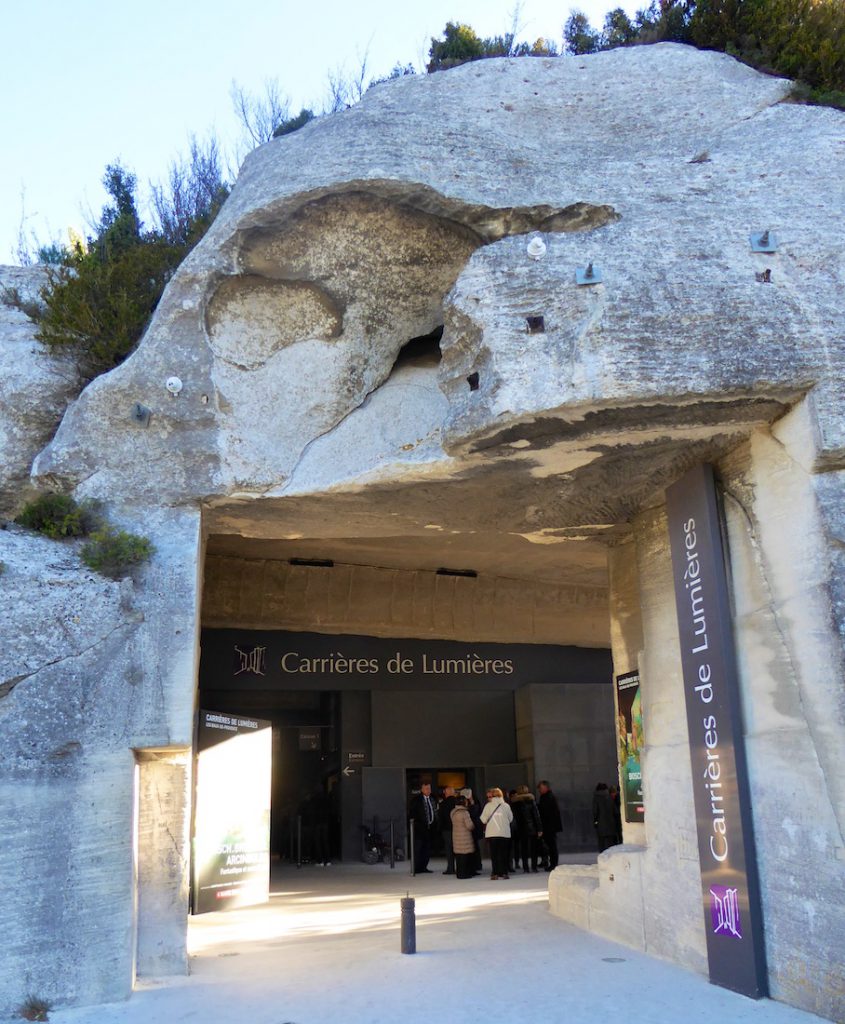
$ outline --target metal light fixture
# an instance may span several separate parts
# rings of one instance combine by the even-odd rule
[[[528,243],[526,247],[526,252],[531,259],[537,261],[543,258],[547,250],[547,246],[541,237],[535,235]]]

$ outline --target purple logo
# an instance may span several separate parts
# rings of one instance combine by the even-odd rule
[[[711,921],[714,934],[719,934],[742,939],[742,935],[738,895],[738,889],[717,885],[710,887],[711,907]]]

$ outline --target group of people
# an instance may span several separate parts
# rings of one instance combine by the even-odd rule
[[[553,870],[558,864],[557,834],[562,830],[559,806],[547,780],[538,782],[538,799],[534,797],[527,785],[521,785],[506,796],[498,787],[488,788],[484,805],[479,805],[469,787],[456,792],[451,786],[444,787],[439,801],[432,796],[430,783],[423,784],[410,803],[409,814],[414,824],[414,874],[431,873],[429,865],[433,838],[439,833],[442,839],[447,863],[444,874],[453,874],[462,879],[474,877],[482,872],[482,849],[485,841],[489,852],[492,880],[507,879],[521,862],[523,871]]]

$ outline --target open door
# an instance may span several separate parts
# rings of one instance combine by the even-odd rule
[[[194,914],[230,909],[266,902],[269,897],[269,862],[272,762],[272,723],[244,715],[200,711],[196,747],[196,782],[192,874],[192,910]]]
[[[394,852],[399,851],[403,857],[407,857],[406,831],[407,823],[405,769],[401,767],[362,767],[362,810],[365,827],[376,829],[384,842],[389,842],[391,820],[394,827]]]

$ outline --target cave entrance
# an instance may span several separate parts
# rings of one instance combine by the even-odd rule
[[[615,780],[616,759],[605,545],[594,536],[545,546],[502,531],[436,523],[424,512],[433,495],[410,494],[408,488],[375,497],[358,494],[261,500],[217,506],[207,512],[198,706],[222,714],[243,714],[272,723],[270,853],[274,876],[330,862],[359,863],[367,856],[368,834],[377,833],[379,854],[387,859],[391,824],[398,867],[408,871],[407,803],[425,775],[436,793],[458,780],[482,801],[487,787],[551,780],[562,809],[561,853],[586,854],[595,851],[590,802],[596,778]],[[444,853],[435,837],[434,857]]]

